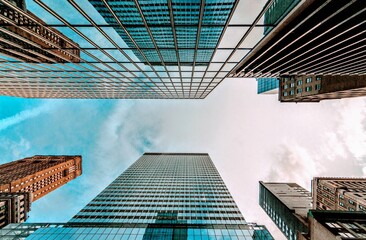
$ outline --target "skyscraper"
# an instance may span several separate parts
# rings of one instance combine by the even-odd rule
[[[68,222],[61,227],[49,228],[40,228],[29,237],[44,238],[56,236],[62,239],[81,239],[88,237],[103,239],[208,239],[273,239],[264,227],[246,223],[208,154],[196,153],[146,153],[118,177]],[[15,236],[16,232],[3,231],[5,236]]]
[[[34,156],[0,165],[0,228],[10,223],[22,223],[27,219],[30,208],[33,201],[37,200],[52,191],[81,175],[82,173],[82,164],[81,156]]]
[[[366,75],[358,76],[359,75],[351,76],[332,76],[328,75],[324,76],[306,75],[301,76],[291,76],[281,77],[280,90],[279,97],[281,102],[318,102],[322,100],[333,99],[338,99],[352,97],[366,96]]]
[[[362,0],[346,1],[306,0],[301,2],[294,7],[290,14],[284,17],[240,63],[230,74],[234,77],[280,77],[286,75],[294,75],[299,76],[312,74],[317,75],[366,75],[364,64],[366,57],[363,53],[365,49],[365,37],[363,33],[366,27],[361,23],[365,18],[364,13],[366,6],[366,2]],[[278,11],[282,13],[280,4],[274,5],[272,11],[279,7]]]
[[[257,78],[257,93],[260,94],[277,94],[278,92],[279,84],[279,80],[276,78]]]
[[[82,1],[69,0],[64,4],[39,0],[32,1],[27,7],[37,14],[48,16],[43,23],[28,11],[14,5],[21,6],[24,2],[20,0],[0,0],[12,14],[1,16],[0,10],[0,18],[4,23],[0,30],[0,38],[3,32],[6,42],[0,41],[0,59],[3,63],[0,67],[0,95],[34,98],[84,98],[133,99],[203,99],[215,88],[219,85],[248,48],[235,48],[232,43],[227,46],[229,31],[241,27],[247,27],[248,23],[230,23],[239,0],[209,0],[203,1],[181,0],[152,1],[148,0]],[[63,63],[61,64],[33,64],[35,63]],[[62,34],[67,34],[70,39],[65,38]]]
[[[295,183],[278,183],[264,182],[260,181],[259,186],[260,191],[259,198],[259,204],[282,232],[289,240],[297,240],[297,232],[304,233],[308,232],[307,214],[312,206],[312,202],[311,193],[297,184]]]
[[[317,177],[313,179],[312,184],[313,198],[314,208],[321,210],[330,210],[353,211],[361,211],[366,212],[366,178],[341,178],[321,177]]]
[[[269,33],[273,28],[273,24],[275,26],[280,23],[280,22],[283,18],[287,16],[287,14],[301,1],[299,0],[274,0],[270,7],[269,8],[266,12],[264,16],[264,22],[265,26],[264,29],[264,33],[265,35]]]
[[[43,196],[74,179],[82,174],[82,161],[81,156],[45,156],[37,155],[35,156],[26,158],[0,165],[0,193],[30,192],[32,201],[36,201]]]
[[[180,0],[156,1],[145,0],[133,1],[128,0],[112,1],[101,1],[91,0],[90,2],[109,24],[116,25],[115,29],[122,38],[133,51],[140,61],[146,64],[159,65],[191,66],[208,65],[217,46],[221,35],[237,0],[195,1]],[[120,23],[124,28],[119,27]]]

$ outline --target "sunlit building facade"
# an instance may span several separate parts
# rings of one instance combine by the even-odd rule
[[[366,213],[366,178],[341,178],[337,177],[333,178],[329,177],[317,177],[312,180],[313,196],[314,208],[321,210],[330,210],[353,211],[361,211]]]
[[[27,192],[31,193],[31,197],[32,201],[35,201],[79,176],[82,174],[82,161],[81,156],[63,156],[41,155],[36,155],[36,156],[25,158],[0,165],[0,193],[8,193]]]
[[[244,219],[220,176],[208,154],[194,153],[146,153],[118,177],[68,222],[64,225],[52,228],[45,225],[33,233],[29,239],[48,238],[57,237],[63,239],[84,239],[85,237],[93,239],[205,239],[273,239],[264,226],[259,226],[247,223]],[[13,236],[17,233],[11,229],[24,229],[23,236],[33,225],[12,225],[7,228],[8,232],[1,232],[7,236]]]

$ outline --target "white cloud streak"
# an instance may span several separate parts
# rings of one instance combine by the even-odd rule
[[[6,118],[0,119],[0,131],[4,130],[10,127],[20,123],[31,118],[32,118],[36,117],[42,113],[46,112],[46,111],[50,110],[50,109],[52,105],[48,103],[47,103],[40,106],[27,110],[22,111],[19,113],[12,116]]]

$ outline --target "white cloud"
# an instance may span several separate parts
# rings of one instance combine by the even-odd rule
[[[0,119],[0,131],[4,130],[12,126],[20,123],[28,119],[33,118],[51,109],[52,104],[49,102],[40,106],[27,110],[22,111],[19,113],[10,117],[4,118],[5,119]]]

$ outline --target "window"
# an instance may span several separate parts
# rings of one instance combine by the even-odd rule
[[[319,84],[315,85],[315,90],[320,90],[321,86],[322,85]]]
[[[294,90],[291,90],[290,93],[290,95],[294,95]]]
[[[303,84],[303,81],[302,80],[298,80],[297,83],[298,86]]]
[[[353,205],[355,204],[353,200],[349,199],[348,202]]]
[[[312,87],[310,86],[308,87],[307,88],[306,86],[305,91],[308,92],[312,91]]]
[[[323,78],[320,76],[316,76],[316,80],[319,81]]]
[[[291,83],[290,86],[290,87],[294,87],[295,85],[295,83]]]
[[[312,77],[308,77],[307,79],[306,77],[306,83],[311,83],[312,81]]]
[[[284,92],[283,95],[285,98],[287,96],[287,92]]]
[[[344,203],[343,202],[339,202],[340,207],[341,206],[344,206]]]
[[[298,91],[297,92],[298,94],[302,92],[302,89],[300,88],[296,90]]]
[[[284,89],[287,89],[288,87],[287,83],[285,86],[284,84]]]

